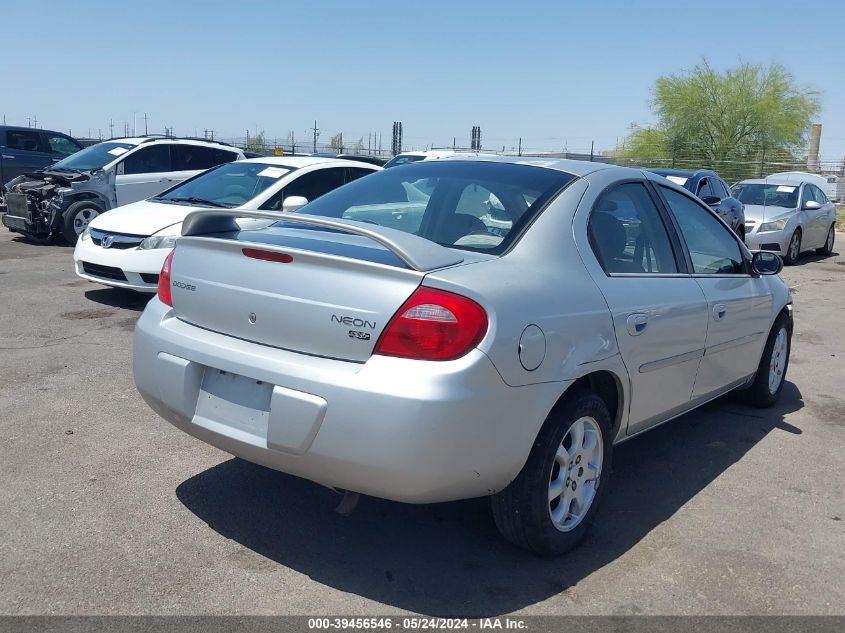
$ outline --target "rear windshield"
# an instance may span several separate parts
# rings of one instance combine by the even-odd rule
[[[798,204],[798,186],[790,185],[764,184],[747,184],[739,183],[732,188],[733,197],[744,204],[753,205],[760,205],[790,208],[795,208]]]
[[[174,187],[152,199],[160,201],[203,205],[210,202],[220,206],[229,207],[242,206],[272,186],[280,182],[281,178],[291,172],[290,168],[279,165],[255,162],[238,161],[224,164],[200,174],[189,180]]]
[[[575,179],[573,175],[556,170],[525,165],[478,161],[449,161],[419,162],[376,173],[334,190],[302,208],[302,213],[372,223],[414,234],[448,247],[498,254],[504,252],[518,237],[521,231],[556,193]]]
[[[98,169],[111,162],[134,147],[136,146],[130,143],[114,142],[103,142],[83,149],[59,161],[51,166],[51,169],[91,170]]]

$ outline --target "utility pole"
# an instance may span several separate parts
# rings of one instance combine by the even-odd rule
[[[144,116],[144,124],[145,136],[149,135],[148,134],[148,115],[145,111]]]
[[[311,129],[313,133],[313,150],[312,148],[313,153],[317,153],[317,141],[319,134],[319,130],[317,127],[317,122],[315,119],[314,125]]]
[[[394,121],[393,126],[392,153],[396,155],[402,152],[402,136],[403,135],[402,122],[398,121]]]
[[[456,149],[456,137],[453,136],[453,151],[457,150]]]
[[[593,162],[594,156],[594,141],[591,141],[590,161],[591,162]]]
[[[518,156],[522,156],[522,137],[519,138],[518,151]]]
[[[114,132],[113,134],[114,126],[113,121],[110,117],[109,127],[110,131],[110,138],[114,138]]]

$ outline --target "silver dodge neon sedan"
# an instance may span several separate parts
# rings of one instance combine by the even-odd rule
[[[689,192],[649,172],[588,162],[461,157],[395,167],[345,185],[293,213],[217,209],[191,213],[161,272],[157,297],[148,304],[135,330],[134,369],[138,390],[156,412],[183,431],[239,457],[337,489],[419,504],[491,495],[495,523],[507,540],[545,556],[562,553],[581,540],[607,487],[613,446],[734,389],[756,406],[772,406],[782,390],[790,353],[793,300],[778,274],[783,263],[775,253],[750,253],[726,224]],[[241,230],[235,220],[244,217],[277,220],[261,229]]]

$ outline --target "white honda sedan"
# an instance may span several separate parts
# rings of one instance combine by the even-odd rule
[[[77,242],[74,254],[76,275],[93,282],[155,294],[160,270],[166,256],[181,233],[182,220],[193,210],[209,207],[252,210],[295,211],[310,201],[344,184],[380,170],[378,166],[362,162],[314,157],[262,157],[225,164],[204,172],[152,198],[120,207],[94,219]]]

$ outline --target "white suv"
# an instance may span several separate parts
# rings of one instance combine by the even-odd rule
[[[59,234],[72,245],[94,217],[113,208],[148,198],[211,167],[244,158],[243,151],[231,145],[212,141],[166,137],[140,137],[108,140],[88,147],[35,174],[16,178],[7,184],[7,212],[2,223],[11,230],[45,241]]]

